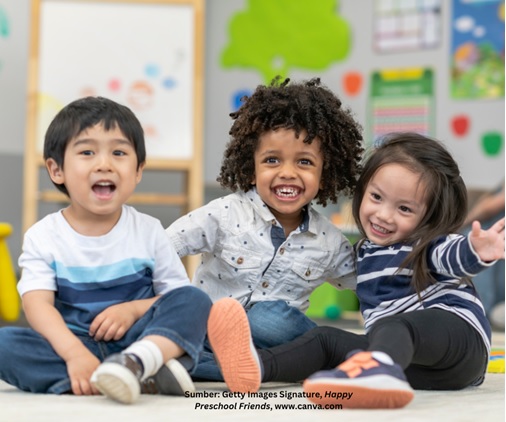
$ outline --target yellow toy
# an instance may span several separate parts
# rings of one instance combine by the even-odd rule
[[[504,349],[492,348],[490,358],[487,370],[490,373],[505,373],[505,358]]]
[[[7,244],[6,239],[12,232],[12,226],[7,223],[0,223],[0,318],[1,318],[7,321],[14,321],[18,319],[20,310],[20,303],[16,285],[17,281],[11,260]]]

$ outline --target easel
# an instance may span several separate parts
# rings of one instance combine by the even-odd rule
[[[102,7],[118,8],[116,19],[109,20],[109,26],[121,21],[120,14],[134,8],[138,11],[144,7],[175,14],[183,12],[188,16],[188,7],[191,8],[193,20],[192,27],[188,29],[193,39],[192,51],[188,52],[193,64],[193,75],[189,72],[191,80],[188,84],[192,89],[188,96],[192,98],[193,109],[191,111],[192,130],[191,149],[191,157],[180,158],[171,156],[168,151],[167,156],[158,156],[150,157],[148,144],[148,155],[145,171],[162,172],[179,172],[185,175],[181,193],[169,194],[161,192],[151,193],[136,193],[129,200],[130,204],[178,206],[185,213],[202,205],[203,201],[202,148],[203,114],[203,46],[204,0],[106,0],[31,0],[31,27],[28,78],[27,122],[24,167],[23,230],[24,232],[40,218],[38,206],[40,202],[67,202],[67,198],[56,190],[41,190],[39,177],[40,169],[45,167],[42,155],[41,125],[43,109],[40,102],[41,92],[41,63],[47,65],[47,57],[43,57],[43,52],[48,50],[47,46],[42,46],[43,38],[49,38],[45,32],[51,25],[44,25],[43,19],[61,7],[63,15],[69,7],[82,7],[96,8],[95,16],[103,11]],[[196,266],[197,257],[193,257],[185,262],[190,278]],[[54,78],[63,80],[67,69],[57,66],[54,70]],[[137,31],[141,34],[145,31],[157,31],[157,27],[137,27]],[[82,59],[89,62],[95,60],[98,67],[103,64],[95,55]],[[86,75],[73,75],[77,83],[85,81]],[[108,93],[97,90],[96,95],[109,97]],[[75,99],[75,97],[62,100],[61,106]],[[104,37],[108,32],[95,28]],[[73,35],[71,30],[69,34],[59,34],[63,38]],[[131,60],[134,65],[136,58],[132,55]],[[118,48],[129,49],[124,44]],[[151,42],[146,48],[154,48]],[[73,12],[70,16],[80,16]],[[127,38],[130,34],[124,33]],[[143,124],[142,118],[138,116]]]

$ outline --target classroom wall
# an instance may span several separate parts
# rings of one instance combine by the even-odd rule
[[[375,70],[394,67],[419,66],[432,69],[434,73],[434,135],[445,142],[460,164],[464,179],[471,189],[492,189],[504,176],[504,144],[499,154],[492,157],[484,157],[480,143],[484,131],[497,131],[504,136],[504,98],[481,100],[456,100],[451,98],[449,89],[450,79],[449,69],[451,38],[451,0],[442,0],[441,9],[442,24],[439,45],[435,48],[403,53],[379,54],[373,47],[374,1],[340,0],[337,14],[349,23],[351,34],[350,50],[345,59],[332,63],[324,69],[291,68],[288,75],[293,79],[307,79],[319,75],[323,82],[341,96],[343,103],[354,111],[358,120],[364,123],[366,139],[370,142],[369,119],[370,74]],[[21,248],[21,234],[23,159],[26,113],[26,85],[30,23],[30,0],[0,0],[0,220],[12,223],[16,231],[9,240],[10,252],[16,260]],[[237,97],[239,92],[250,92],[259,84],[265,83],[264,77],[257,69],[241,67],[224,67],[222,60],[223,51],[230,42],[229,24],[236,14],[248,8],[249,2],[245,0],[206,0],[205,30],[204,172],[206,187],[206,201],[222,193],[215,181],[219,171],[222,153],[228,140],[228,132],[231,122],[229,114],[237,105]],[[345,95],[342,83],[344,75],[351,71],[359,72],[363,77],[363,87],[356,96]],[[457,137],[452,130],[450,122],[452,115],[467,114],[472,122],[466,137]],[[167,225],[178,216],[179,210],[166,207],[151,207],[141,209],[154,215]],[[157,190],[162,182],[155,178],[145,177],[141,184],[141,190]],[[289,24],[302,33],[308,20],[300,19]],[[41,211],[45,213],[55,210],[59,205],[45,205]],[[280,25],[289,19],[281,10]],[[268,26],[259,26],[258,31],[269,31]],[[308,8],[317,4],[309,0]],[[272,42],[287,42],[287,38]],[[281,3],[286,0],[271,0]]]

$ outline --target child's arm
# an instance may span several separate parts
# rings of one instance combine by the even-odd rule
[[[488,230],[481,230],[481,224],[477,221],[472,222],[472,229],[469,236],[470,241],[473,248],[482,261],[488,262],[500,259],[504,259],[505,255],[505,219],[503,218],[498,221]]]
[[[35,290],[24,293],[22,297],[23,309],[29,323],[33,329],[46,338],[58,355],[66,362],[68,374],[70,378],[72,392],[77,395],[83,395],[98,394],[98,392],[89,382],[92,373],[96,369],[100,362],[67,327],[61,315],[54,306],[54,292],[49,290]]]
[[[202,207],[192,211],[188,214],[181,217],[172,223],[165,231],[180,258],[190,255],[194,255],[203,253],[213,251],[219,240],[220,225],[222,210],[225,204],[218,206],[216,200]]]
[[[110,306],[96,316],[90,326],[89,335],[97,341],[104,341],[117,340],[121,339],[137,320],[140,319],[160,296],[156,296],[152,298],[132,301]]]

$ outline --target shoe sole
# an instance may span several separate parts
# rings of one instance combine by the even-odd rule
[[[239,302],[231,298],[224,298],[213,304],[208,321],[208,338],[227,386],[231,392],[255,392],[259,390],[261,382],[261,371],[258,356],[251,341],[251,336],[249,324],[245,311]]]
[[[138,380],[130,370],[119,364],[106,362],[101,364],[93,374],[90,381],[102,394],[118,402],[126,404],[131,404],[137,400],[140,394],[140,385]]]
[[[320,379],[314,380],[308,379],[303,382],[303,390],[308,396],[308,400],[314,403],[324,405],[334,405],[338,404],[345,408],[384,409],[402,408],[411,402],[414,397],[414,393],[412,389],[402,381],[393,381],[390,376],[387,382],[392,385],[386,388],[375,388],[371,386],[364,386],[344,382],[347,380],[342,380],[338,383],[333,379]],[[341,394],[347,394],[349,398],[342,398]]]

